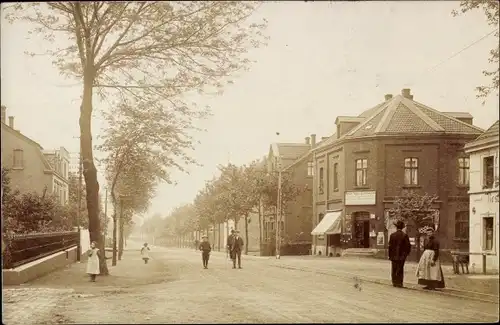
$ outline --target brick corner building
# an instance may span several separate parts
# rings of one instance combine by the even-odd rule
[[[386,246],[388,233],[385,216],[403,190],[410,189],[421,194],[437,195],[439,199],[435,208],[440,214],[438,230],[442,248],[468,248],[468,215],[469,211],[468,186],[469,159],[464,150],[464,145],[478,137],[484,131],[472,124],[473,118],[469,113],[455,112],[440,112],[414,100],[409,89],[403,89],[400,96],[386,95],[383,102],[355,117],[338,117],[335,122],[336,126],[335,134],[312,151],[315,170],[313,200],[313,254],[332,255],[334,247],[383,250]],[[415,229],[408,228],[410,237],[414,237]]]

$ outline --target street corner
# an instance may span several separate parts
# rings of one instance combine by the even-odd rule
[[[2,320],[4,324],[14,325],[29,324],[43,324],[50,321],[54,312],[59,308],[61,301],[66,300],[70,295],[74,293],[74,289],[30,288],[15,287],[17,288],[5,288],[2,290],[3,300],[3,307]]]

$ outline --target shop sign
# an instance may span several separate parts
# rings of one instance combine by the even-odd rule
[[[384,246],[384,232],[378,232],[377,237],[377,245],[380,246]]]
[[[376,191],[346,191],[345,194],[345,205],[347,206],[351,205],[351,206],[374,205],[376,204]]]

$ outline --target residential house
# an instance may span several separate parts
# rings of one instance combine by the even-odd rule
[[[498,271],[498,252],[500,251],[499,240],[499,168],[499,121],[496,121],[488,130],[473,141],[465,145],[466,152],[470,157],[470,187],[469,192],[470,198],[469,229],[469,251],[473,253],[479,253],[486,252],[490,254],[486,259],[486,265],[488,270],[494,270]],[[471,269],[481,270],[482,265],[482,255],[471,255],[469,260]]]
[[[280,169],[284,177],[288,177],[295,186],[299,187],[301,191],[299,196],[291,202],[286,202],[286,206],[281,213],[280,224],[282,242],[280,254],[287,255],[308,254],[311,246],[311,238],[310,234],[312,215],[312,195],[311,191],[313,183],[312,155],[311,150],[316,144],[316,135],[314,134],[305,139],[305,143],[274,143],[270,147],[267,159],[269,173],[277,173]],[[261,250],[267,252],[267,255],[274,255],[275,247],[275,238],[274,234],[277,226],[276,219],[276,211],[263,211],[263,242],[265,247]]]
[[[8,169],[12,189],[22,192],[27,192],[34,191],[41,195],[45,193],[58,195],[63,205],[67,200],[67,178],[54,168],[61,168],[61,164],[52,164],[49,157],[61,157],[62,161],[67,153],[63,147],[55,153],[46,155],[41,145],[31,139],[15,129],[14,117],[10,115],[8,125],[6,122],[7,107],[1,106],[1,147],[2,167]]]
[[[70,154],[64,147],[60,147],[59,149],[55,150],[44,150],[43,153],[49,163],[50,163],[52,172],[52,186],[53,192],[56,196],[62,205],[64,205],[68,202],[69,196],[69,176]]]
[[[469,159],[464,150],[464,145],[479,136],[484,131],[472,124],[473,117],[467,113],[446,113],[438,111],[414,100],[409,89],[403,89],[400,96],[386,95],[383,102],[355,117],[338,117],[335,122],[336,133],[313,150],[315,171],[313,205],[314,220],[313,253],[327,255],[333,251],[331,247],[340,245],[344,248],[385,249],[388,236],[394,230],[387,211],[394,206],[395,199],[405,190],[413,190],[417,193],[436,195],[440,198],[433,208],[439,217],[435,218],[437,230],[443,249],[468,247],[468,215],[469,211],[468,178],[464,176],[469,165]],[[408,225],[407,230],[412,240],[416,237],[413,225]]]

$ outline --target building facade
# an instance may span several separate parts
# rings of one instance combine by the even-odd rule
[[[31,139],[15,129],[14,117],[10,115],[8,125],[6,122],[7,107],[1,106],[1,141],[2,167],[9,170],[10,183],[12,190],[18,190],[23,193],[34,191],[40,195],[44,193],[53,194],[59,198],[61,204],[67,203],[68,182],[66,177],[53,168],[61,168],[61,164],[57,165],[51,165],[50,157],[45,154],[41,145]],[[57,155],[65,157],[67,152],[64,148],[60,148]],[[60,187],[54,186],[61,183]]]
[[[334,247],[370,249],[385,249],[388,235],[392,230],[388,221],[388,210],[394,207],[394,201],[405,190],[411,190],[419,194],[437,195],[439,199],[434,208],[439,214],[438,234],[444,248],[459,248],[468,246],[468,177],[463,176],[470,161],[464,150],[465,143],[474,139],[484,131],[472,125],[472,115],[462,113],[442,113],[414,100],[409,89],[403,89],[401,96],[386,95],[383,102],[355,117],[338,117],[336,121],[336,133],[313,150],[315,171],[313,205],[314,209],[313,254],[329,255]],[[407,229],[411,239],[415,238],[415,230]],[[324,217],[330,225],[320,224]]]
[[[64,205],[68,203],[69,195],[69,177],[70,155],[68,151],[63,147],[58,148],[60,149],[54,150],[44,150],[43,153],[47,160],[51,166],[52,176],[52,183],[49,185],[61,205]]]
[[[312,189],[313,181],[312,154],[311,150],[316,144],[316,135],[305,138],[305,143],[276,143],[271,145],[267,159],[268,173],[277,173],[280,169],[284,178],[291,182],[291,185],[296,187],[300,190],[300,194],[293,200],[285,203],[285,207],[281,213],[281,217],[279,222],[282,241],[280,255],[291,255],[308,254],[311,243],[311,237],[310,233],[312,216]],[[266,255],[274,255],[276,246],[275,237],[275,233],[277,225],[276,218],[276,211],[263,211],[262,225],[263,231],[263,242]]]
[[[469,228],[469,251],[473,253],[487,253],[492,254],[486,257],[486,265],[488,270],[498,271],[498,252],[500,251],[499,240],[499,154],[499,120],[483,134],[477,138],[477,139],[465,145],[466,153],[470,155],[470,186],[469,193],[470,197]],[[470,269],[479,271],[482,267],[482,255],[470,255]]]

